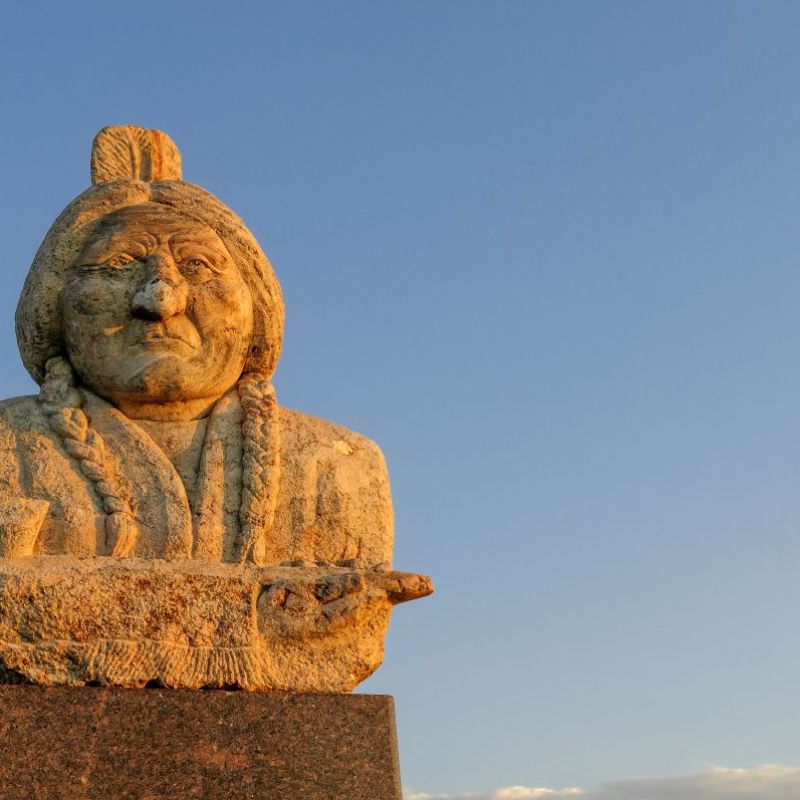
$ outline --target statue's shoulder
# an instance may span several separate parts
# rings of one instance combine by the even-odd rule
[[[0,432],[6,436],[16,433],[29,430],[33,428],[37,429],[46,424],[36,395],[9,398],[0,400]]]
[[[336,562],[343,559],[359,559],[370,565],[390,562],[392,557],[393,519],[390,485],[384,457],[378,446],[367,437],[324,419],[288,409],[282,408],[280,417],[281,441],[281,493],[284,501],[279,506],[275,527],[286,534],[287,549],[305,558]]]
[[[48,446],[42,446],[50,437],[47,421],[42,412],[36,396],[23,396],[0,400],[0,511],[8,506],[11,499],[16,503],[22,498],[30,497],[30,488],[24,476],[31,461],[38,459],[41,463],[47,458]]]
[[[33,410],[38,410],[39,404],[38,399],[38,395],[27,395],[1,399],[0,402],[0,414],[4,415],[15,415],[29,413]]]
[[[377,444],[363,435],[330,421],[291,409],[281,407],[280,422],[283,455],[296,455],[303,460],[312,459],[333,462],[355,462],[361,470],[365,469],[385,475],[386,469],[383,455]]]

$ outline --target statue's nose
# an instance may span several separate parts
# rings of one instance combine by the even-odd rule
[[[134,315],[154,320],[163,319],[183,313],[186,309],[187,293],[187,287],[185,282],[177,269],[165,259],[157,257],[152,260],[153,273],[149,280],[142,286],[134,296],[132,302],[132,310]]]

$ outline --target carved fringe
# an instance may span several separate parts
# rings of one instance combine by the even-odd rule
[[[259,650],[251,647],[231,648],[198,647],[161,641],[140,641],[106,640],[91,644],[60,641],[34,649],[26,645],[14,645],[7,643],[0,645],[7,663],[39,661],[49,670],[51,656],[61,661],[65,650],[73,652],[74,663],[83,665],[75,675],[63,675],[68,683],[94,681],[110,685],[143,685],[152,680],[158,680],[166,685],[178,685],[198,688],[234,686],[246,689],[259,688],[268,682],[274,669]],[[15,659],[14,654],[19,652],[19,659]]]
[[[0,641],[0,666],[19,672],[33,682],[40,682],[42,673],[51,675],[54,684],[80,685],[91,682],[114,686],[144,686],[153,681],[168,686],[197,689],[236,687],[252,691],[268,690],[342,693],[349,692],[377,667],[372,661],[358,658],[352,670],[326,670],[323,660],[307,672],[291,669],[294,661],[288,652],[264,651],[264,645],[224,648],[202,647],[157,640],[103,640],[92,644],[63,640],[53,641],[37,644]]]

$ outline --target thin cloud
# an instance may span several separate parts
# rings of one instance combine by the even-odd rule
[[[573,800],[691,800],[798,800],[800,796],[800,767],[769,764],[751,768],[716,768],[703,773],[687,776],[652,778],[637,778],[607,784],[596,790],[586,791],[577,788],[555,789],[514,786],[500,788],[489,792],[454,795],[435,795],[411,792],[405,795],[405,800]]]
[[[474,793],[458,795],[434,795],[423,793],[408,793],[404,794],[404,800],[561,800],[565,798],[572,800],[577,797],[586,798],[586,792],[576,787],[559,790],[549,788],[535,787],[510,786],[501,788],[485,793]]]
[[[607,785],[596,792],[590,792],[585,796],[590,800],[796,800],[800,797],[800,768],[780,765],[763,765],[758,767],[746,769],[719,768],[697,775],[681,777],[627,780]]]

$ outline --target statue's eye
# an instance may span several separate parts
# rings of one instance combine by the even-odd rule
[[[191,256],[180,261],[179,267],[184,275],[195,280],[206,280],[213,277],[214,271],[206,259],[198,256]]]
[[[106,261],[106,266],[113,268],[120,268],[134,261],[133,257],[127,254],[118,254],[113,256]]]

